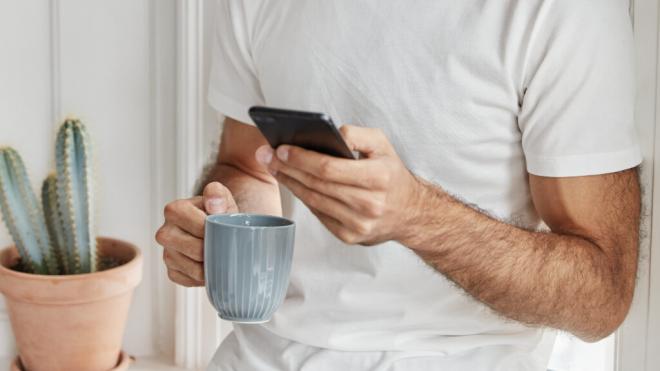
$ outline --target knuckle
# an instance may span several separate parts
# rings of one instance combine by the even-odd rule
[[[324,157],[319,162],[319,174],[323,177],[327,177],[331,175],[332,174],[333,166],[332,162],[330,158]]]
[[[171,202],[167,204],[166,204],[163,210],[163,214],[167,220],[168,219],[175,213],[175,207],[176,209],[175,202]]]
[[[358,241],[357,236],[356,236],[351,233],[347,232],[343,232],[338,236],[340,240],[346,244],[351,245],[355,245]]]
[[[305,182],[308,188],[315,190],[322,190],[325,183],[318,178],[310,175],[305,175]]]
[[[370,184],[371,188],[373,188],[381,190],[386,188],[389,184],[391,180],[391,176],[387,170],[383,169],[371,178]]]
[[[180,285],[188,288],[193,287],[193,283],[187,280],[180,280],[175,282]]]
[[[197,261],[203,261],[204,253],[204,251],[203,246],[191,246],[188,251],[188,252],[191,257]]]
[[[391,173],[387,171],[383,171],[380,176],[379,179],[381,183],[381,185],[385,185],[389,184],[392,179],[392,177]]]
[[[175,268],[177,265],[175,260],[177,259],[170,253],[171,252],[165,251],[163,253],[163,261],[167,268]]]
[[[193,286],[191,281],[183,278],[186,277],[172,269],[168,269],[168,279],[174,283],[186,287],[191,287]]]
[[[168,279],[171,281],[176,283],[177,281],[177,275],[176,275],[174,270],[170,269],[167,270]]]
[[[186,200],[176,200],[167,204],[164,209],[164,215],[166,219],[169,219],[178,214]]]
[[[384,204],[379,200],[375,200],[370,202],[365,206],[365,211],[368,216],[373,217],[379,217],[383,215],[384,213]]]
[[[208,183],[204,188],[204,192],[203,193],[209,192],[218,193],[227,193],[228,191],[227,187],[223,184],[219,182],[216,181]]]
[[[321,202],[321,198],[318,193],[313,192],[303,191],[303,198],[307,200],[307,202],[308,206],[313,207],[311,208],[317,209]]]
[[[191,275],[195,280],[200,282],[204,281],[204,271],[203,264],[194,264],[196,265],[192,268]]]
[[[156,233],[155,238],[158,243],[162,245],[168,244],[169,240],[169,233],[168,233],[166,225],[163,225]]]
[[[370,234],[373,228],[373,224],[371,222],[367,221],[363,221],[358,223],[355,225],[355,231],[356,231],[358,235],[365,236]]]

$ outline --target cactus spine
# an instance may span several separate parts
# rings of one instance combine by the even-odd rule
[[[0,210],[21,257],[21,268],[27,272],[42,274],[72,274],[93,272],[97,270],[96,237],[93,231],[94,227],[92,194],[91,151],[89,136],[83,124],[78,119],[67,119],[60,128],[57,135],[55,148],[56,164],[56,173],[50,175],[44,180],[41,191],[42,201],[41,205],[30,187],[30,183],[22,160],[16,151],[10,148],[0,148]]]
[[[6,224],[19,252],[25,269],[41,274],[56,274],[58,270],[56,260],[50,249],[50,238],[45,223],[44,216],[36,196],[30,186],[30,182],[21,157],[13,148],[0,148],[0,206]]]
[[[84,125],[77,119],[67,119],[60,128],[57,136],[55,149],[58,204],[62,219],[62,233],[68,261],[68,269],[75,273],[95,272],[97,267],[96,246],[96,239],[93,231],[94,227],[93,213],[91,161],[91,147],[89,137]]]

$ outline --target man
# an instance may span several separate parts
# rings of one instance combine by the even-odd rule
[[[641,161],[633,123],[634,94],[631,28],[625,0],[554,0],[431,0],[409,1],[379,0],[220,0],[209,95],[210,104],[226,118],[217,162],[205,181],[203,195],[170,203],[165,210],[166,222],[157,234],[172,281],[187,286],[204,286],[202,259],[203,220],[206,214],[242,211],[288,216],[297,222],[295,252],[288,297],[270,322],[263,325],[235,325],[235,331],[223,342],[209,368],[219,370],[544,370],[553,341],[542,329],[556,327],[590,342],[613,333],[625,318],[633,295],[637,258],[640,199],[636,167]],[[324,112],[345,125],[340,130],[351,147],[363,154],[359,161],[339,159],[287,145],[271,150],[246,114],[252,104]]]

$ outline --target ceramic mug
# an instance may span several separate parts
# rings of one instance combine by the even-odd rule
[[[269,321],[273,314],[282,303],[288,287],[293,252],[295,225],[293,221],[280,217],[250,214],[217,214],[206,217],[204,247],[204,264],[207,295],[221,318],[230,321],[245,323],[261,323]]]

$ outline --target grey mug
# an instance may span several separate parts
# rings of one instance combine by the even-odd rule
[[[269,321],[273,314],[282,303],[288,287],[294,245],[295,223],[287,219],[273,216],[249,214],[217,214],[208,216],[205,223],[204,258],[206,289],[209,299],[222,319],[244,323],[261,323]]]

